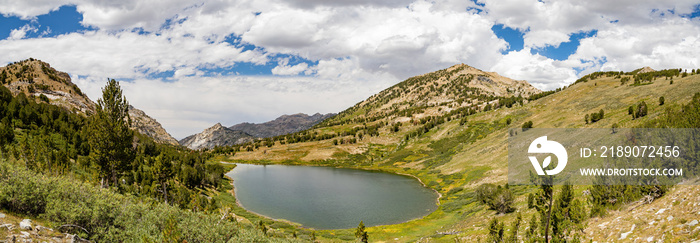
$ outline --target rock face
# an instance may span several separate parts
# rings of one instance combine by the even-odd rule
[[[213,148],[217,146],[224,146],[244,143],[253,141],[254,137],[242,131],[235,131],[225,127],[218,123],[215,125],[206,129],[202,132],[194,135],[189,136],[179,141],[180,145],[182,145],[192,149]]]
[[[86,96],[72,81],[68,74],[54,69],[47,63],[33,59],[29,59],[22,61],[13,63],[4,67],[0,67],[0,83],[6,86],[15,96],[22,92],[29,97],[40,97],[45,96],[50,104],[56,105],[81,114],[90,115],[95,112],[95,103]],[[132,119],[132,124],[131,129],[153,138],[157,142],[178,145],[177,141],[165,131],[161,124],[138,109],[131,107],[129,113]],[[39,98],[36,102],[41,102]]]
[[[276,136],[283,135],[305,130],[310,128],[324,120],[335,115],[334,113],[324,114],[317,113],[311,116],[301,113],[297,114],[280,116],[274,120],[259,124],[247,123],[242,123],[229,127],[229,129],[234,130],[242,131],[255,137],[262,138],[272,137]]]
[[[177,140],[170,135],[161,125],[161,124],[141,110],[137,109],[130,105],[129,110],[129,115],[131,119],[131,129],[152,138],[157,142],[175,145],[179,144]]]

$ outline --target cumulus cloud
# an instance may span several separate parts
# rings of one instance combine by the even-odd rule
[[[20,28],[11,30],[11,31],[8,38],[10,40],[17,40],[25,38],[28,32],[37,32],[38,29],[35,27],[29,25],[25,25],[21,27]]]
[[[19,17],[23,19],[31,19],[39,15],[46,14],[53,10],[57,10],[60,6],[65,5],[71,4],[73,2],[69,0],[61,1],[63,0],[32,0],[22,1],[4,0],[0,0],[0,6],[3,6],[0,9],[0,14],[7,15],[15,16]]]
[[[690,0],[672,1],[656,1],[648,0],[638,1],[634,0],[614,1],[597,0],[591,1],[564,0],[560,1],[516,0],[482,0],[488,17],[498,23],[527,32],[524,37],[525,46],[534,48],[548,46],[557,46],[561,43],[568,41],[570,34],[583,31],[585,32],[603,27],[610,22],[618,22],[622,24],[641,25],[654,25],[660,17],[671,15],[690,14],[698,4],[697,1]]]
[[[258,51],[252,50],[244,50],[226,43],[210,43],[204,40],[193,38],[173,38],[169,36],[152,34],[143,35],[131,32],[121,32],[114,34],[101,31],[93,31],[84,33],[72,33],[49,38],[38,38],[17,40],[9,39],[0,41],[0,52],[7,54],[0,57],[0,62],[6,63],[31,57],[37,58],[48,62],[58,69],[75,75],[86,76],[124,78],[132,79],[172,71],[185,72],[192,75],[194,68],[220,67],[230,66],[238,62],[248,62],[261,64],[267,62],[266,56]]]
[[[656,69],[677,68],[695,69],[700,66],[700,21],[681,18],[668,18],[654,25],[626,25],[610,26],[602,30],[594,37],[583,39],[576,52],[568,59],[581,61],[581,66],[593,71],[604,69],[614,69],[629,71],[645,66],[649,66]]]
[[[462,62],[484,68],[493,64],[499,56],[499,51],[506,48],[505,41],[498,39],[490,29],[493,23],[478,15],[461,11],[434,11],[430,9],[435,6],[430,2],[417,1],[404,8],[348,8],[284,9],[278,11],[262,12],[241,35],[242,40],[257,46],[264,46],[267,51],[298,55],[309,60],[327,60],[352,56],[358,59],[362,68],[366,70],[381,72],[388,72],[400,78],[405,78]]]
[[[311,74],[311,70],[307,68],[309,67],[307,63],[301,63],[294,65],[289,65],[289,59],[287,58],[282,58],[278,63],[276,67],[271,70],[272,74],[277,75],[296,75],[303,72],[306,74]]]
[[[490,69],[504,76],[520,80],[526,80],[536,87],[542,90],[552,90],[566,85],[571,83],[577,79],[576,72],[569,66],[567,62],[558,61],[547,58],[538,54],[531,54],[530,48],[525,48],[519,51],[512,51],[504,56],[498,63]]]

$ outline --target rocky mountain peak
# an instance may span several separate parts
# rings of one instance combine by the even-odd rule
[[[206,148],[210,149],[219,146],[224,146],[238,144],[253,141],[254,137],[242,131],[235,131],[225,127],[219,123],[218,123],[206,129],[200,133],[189,136],[179,141],[180,144],[191,149],[201,149]]]
[[[220,123],[216,123],[215,125],[207,129],[208,130],[218,130],[226,128]]]

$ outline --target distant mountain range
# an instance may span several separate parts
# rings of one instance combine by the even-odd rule
[[[229,129],[234,130],[242,131],[259,138],[265,138],[277,136],[305,130],[322,121],[335,115],[334,113],[324,114],[317,113],[311,116],[301,113],[290,115],[283,115],[273,120],[264,123],[256,124],[246,122],[231,126]]]
[[[200,133],[189,136],[179,141],[180,144],[191,149],[212,148],[220,146],[239,144],[252,141],[256,138],[265,138],[288,134],[308,129],[326,119],[336,115],[332,113],[326,114],[317,113],[313,115],[299,113],[291,115],[283,115],[271,121],[257,124],[251,123],[240,123],[227,128],[218,123]]]
[[[8,88],[15,96],[22,92],[29,97],[46,98],[46,102],[55,105],[63,107],[74,112],[89,115],[95,113],[95,103],[91,100],[72,82],[70,77],[67,73],[58,71],[53,68],[47,63],[31,58],[27,60],[10,64],[4,67],[0,67],[0,83]],[[132,122],[131,129],[152,138],[157,142],[177,145],[178,143],[161,125],[161,124],[141,110],[130,105],[129,112]]]

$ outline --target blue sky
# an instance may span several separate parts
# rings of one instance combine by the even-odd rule
[[[0,62],[7,63],[32,57],[48,62],[57,69],[69,73],[75,82],[93,99],[97,98],[107,77],[120,80],[131,103],[159,120],[170,133],[179,139],[219,122],[227,126],[242,122],[263,122],[283,114],[339,112],[381,90],[409,77],[463,63],[519,80],[526,80],[540,89],[549,90],[563,86],[590,72],[602,70],[631,70],[644,66],[655,68],[700,68],[700,7],[695,1],[545,1],[529,0],[435,1],[391,0],[385,1],[353,0],[246,0],[232,1],[169,0],[108,2],[92,0],[72,0],[51,2],[29,0],[5,2],[0,10]]]

